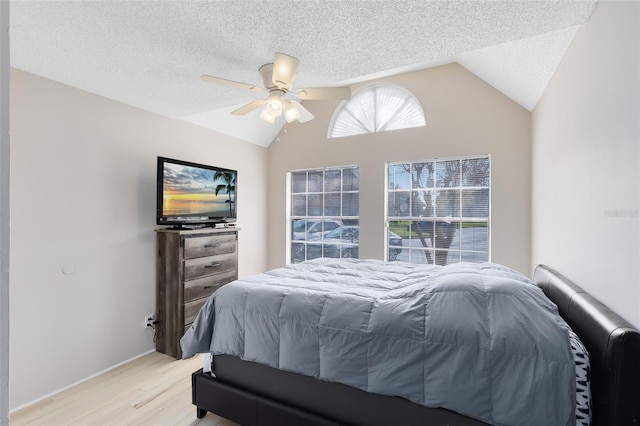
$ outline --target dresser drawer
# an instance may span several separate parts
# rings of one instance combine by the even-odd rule
[[[221,234],[192,237],[184,237],[184,259],[190,259],[200,257],[231,253],[236,253],[237,239],[235,233],[231,233],[227,234]]]
[[[211,295],[216,290],[226,284],[236,279],[236,271],[233,269],[217,274],[208,276],[194,280],[185,282],[184,293],[184,303],[188,302]]]
[[[184,325],[188,325],[192,323],[195,319],[199,311],[204,304],[208,298],[205,297],[188,303],[185,303],[184,308]]]
[[[210,275],[217,274],[232,270],[236,271],[237,263],[237,255],[233,254],[228,254],[213,256],[184,260],[184,279],[187,281]]]

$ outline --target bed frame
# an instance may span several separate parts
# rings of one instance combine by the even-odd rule
[[[197,417],[202,418],[209,411],[245,426],[264,425],[386,425],[392,424],[417,425],[479,426],[487,424],[442,408],[428,408],[398,397],[378,395],[338,383],[323,382],[307,376],[282,371],[227,355],[216,355],[213,364],[214,377],[200,370],[192,374],[192,400],[197,409]],[[592,375],[591,382],[593,405],[593,426],[640,426],[640,332],[614,312],[559,273],[544,265],[538,265],[532,279],[558,307],[561,315],[578,335],[590,354]]]

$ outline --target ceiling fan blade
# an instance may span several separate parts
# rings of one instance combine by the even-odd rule
[[[302,123],[312,120],[315,116],[312,114],[298,102],[293,100],[292,100],[288,102],[291,105],[295,108],[297,109],[299,115],[297,118],[298,121]]]
[[[296,75],[299,61],[295,58],[285,54],[276,52],[273,65],[272,82],[278,87],[282,89],[289,89],[291,88]]]
[[[232,115],[243,115],[248,113],[260,107],[261,106],[266,104],[267,100],[265,99],[258,99],[242,107],[231,112]]]
[[[348,100],[351,96],[351,91],[349,87],[322,87],[320,88],[303,88],[299,89],[294,93],[302,100]]]
[[[200,80],[211,82],[228,86],[238,88],[255,92],[264,92],[265,90],[264,88],[257,86],[226,79],[206,75],[202,75]]]

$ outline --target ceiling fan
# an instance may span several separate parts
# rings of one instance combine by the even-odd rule
[[[348,87],[332,87],[302,88],[292,91],[292,85],[295,78],[299,60],[293,57],[282,53],[276,53],[273,63],[264,64],[258,69],[265,87],[261,87],[226,79],[205,75],[201,76],[202,80],[216,83],[260,93],[267,92],[269,96],[265,99],[258,99],[231,112],[234,115],[244,115],[264,105],[265,107],[260,115],[260,119],[272,123],[283,114],[287,123],[295,121],[304,122],[311,120],[315,117],[296,100],[348,100],[352,94]]]

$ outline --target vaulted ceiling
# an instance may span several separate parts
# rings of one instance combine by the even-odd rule
[[[532,110],[578,29],[590,16],[597,0],[480,0],[468,1],[382,0],[332,1],[328,0],[140,1],[55,1],[10,0],[10,54],[13,67],[165,116],[183,119],[256,144],[268,146],[281,129],[283,123],[269,124],[260,120],[258,110],[244,116],[231,116],[230,111],[261,96],[251,92],[201,81],[199,77],[205,74],[262,86],[258,67],[273,60],[274,52],[283,52],[301,60],[293,87],[339,86],[456,61],[527,109]]]

